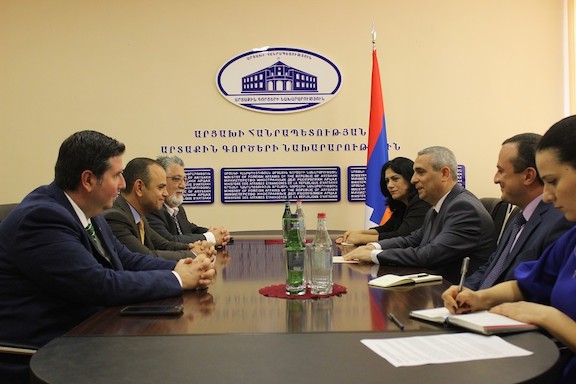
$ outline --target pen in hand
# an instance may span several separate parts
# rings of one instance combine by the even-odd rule
[[[403,323],[399,321],[397,317],[392,313],[390,313],[389,312],[388,317],[401,331],[405,331],[404,330],[405,327]]]
[[[463,284],[465,279],[468,268],[469,261],[470,259],[469,257],[465,257],[463,260],[461,270],[460,282],[459,283],[458,290],[459,294],[461,292],[463,288]]]

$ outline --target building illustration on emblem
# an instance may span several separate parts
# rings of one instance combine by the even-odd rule
[[[283,93],[284,92],[318,92],[317,76],[305,72],[289,66],[278,60],[276,63],[268,67],[246,76],[242,77],[242,93],[273,92]]]

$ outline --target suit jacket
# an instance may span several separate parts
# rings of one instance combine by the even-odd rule
[[[181,205],[176,216],[177,219],[183,234],[179,235],[174,221],[164,204],[163,207],[158,211],[151,214],[147,215],[147,219],[150,225],[156,232],[169,241],[182,242],[190,243],[199,240],[206,240],[206,237],[202,234],[208,231],[208,228],[198,226],[188,220],[186,213],[183,207]]]
[[[466,256],[470,257],[469,271],[473,272],[486,262],[495,247],[495,240],[493,236],[494,226],[492,219],[480,201],[471,193],[457,183],[443,202],[440,211],[437,215],[435,209],[430,209],[425,218],[423,226],[407,236],[378,241],[383,250],[378,255],[379,264],[418,267],[431,270],[442,275],[446,279],[454,283],[458,282],[462,259]]]
[[[188,243],[183,243],[168,241],[151,228],[145,217],[141,217],[144,223],[145,237],[143,245],[140,239],[139,230],[129,204],[124,197],[119,195],[114,203],[113,207],[105,211],[103,214],[117,239],[133,251],[153,256],[163,257],[167,259],[176,260],[187,257],[195,257],[194,253],[188,251]]]
[[[541,201],[537,206],[530,218],[525,224],[506,262],[505,268],[495,282],[494,285],[504,281],[515,280],[514,271],[517,265],[525,261],[535,260],[542,254],[546,247],[552,243],[575,224],[566,220],[562,212],[554,208],[551,204]],[[502,237],[502,239],[486,264],[481,267],[473,274],[468,277],[465,281],[465,286],[471,289],[478,290],[485,276],[492,270],[510,238],[512,230],[512,226],[508,226]]]
[[[37,189],[29,194],[0,225],[0,339],[12,342],[40,346],[68,331],[104,306],[113,306],[182,295],[183,290],[172,272],[175,262],[132,252],[116,239],[103,217],[97,216],[91,219],[97,234],[111,261],[99,253],[62,190],[53,183]]]
[[[423,225],[424,219],[431,206],[426,202],[419,199],[418,194],[411,199],[408,205],[397,209],[386,223],[380,226],[373,228],[378,231],[379,235],[378,239],[381,240],[387,239],[399,236],[406,236]]]

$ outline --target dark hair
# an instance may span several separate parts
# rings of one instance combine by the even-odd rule
[[[505,140],[502,144],[517,144],[517,154],[516,158],[512,160],[512,164],[516,173],[519,173],[530,167],[536,170],[536,176],[537,180],[541,185],[543,183],[536,167],[535,156],[537,146],[542,136],[535,133],[522,133]]]
[[[402,176],[409,184],[408,197],[408,201],[412,200],[417,194],[417,190],[413,184],[411,184],[411,179],[414,173],[413,166],[414,162],[408,158],[402,157],[397,157],[386,162],[382,167],[380,181],[380,188],[382,193],[386,199],[386,203],[393,212],[403,203],[397,200],[394,200],[388,190],[386,180],[385,173],[388,168],[390,168],[396,173]]]
[[[537,147],[538,152],[546,150],[554,150],[560,163],[565,163],[570,165],[576,169],[576,114],[563,119],[554,124],[542,137]]]
[[[140,158],[135,158],[128,162],[124,170],[123,175],[126,183],[126,187],[124,190],[125,193],[130,193],[137,179],[141,179],[148,188],[150,183],[151,178],[149,169],[151,165],[155,164],[161,167],[161,166],[158,162],[154,160],[149,158],[139,157]]]
[[[55,167],[55,182],[62,190],[74,190],[79,186],[82,173],[87,170],[92,171],[99,180],[110,167],[109,159],[123,154],[125,150],[125,145],[101,133],[94,131],[87,130],[74,133],[63,142],[60,147]]]

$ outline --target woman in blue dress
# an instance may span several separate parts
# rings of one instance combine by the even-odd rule
[[[444,304],[451,312],[464,313],[485,309],[525,322],[534,324],[544,329],[568,349],[567,361],[560,383],[576,383],[576,285],[576,226],[547,248],[538,260],[520,264],[515,271],[516,280],[505,282],[484,290],[475,291],[464,290],[454,298],[449,295],[443,295]],[[544,183],[543,200],[551,203],[563,212],[567,220],[576,222],[576,116],[570,116],[554,124],[542,138],[537,147],[536,162],[539,173]]]

